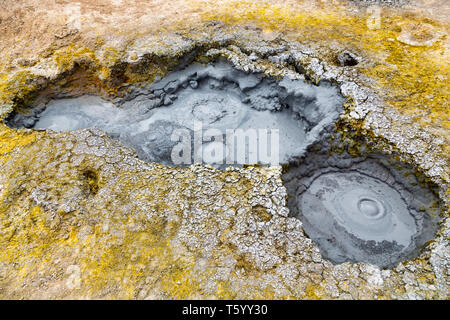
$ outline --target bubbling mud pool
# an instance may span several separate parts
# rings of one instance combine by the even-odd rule
[[[393,267],[399,262],[419,256],[422,246],[435,237],[439,221],[439,201],[434,190],[420,181],[410,166],[392,159],[383,154],[370,154],[366,156],[355,157],[346,153],[330,155],[324,145],[319,142],[318,151],[308,152],[302,161],[291,166],[283,176],[283,180],[289,195],[288,203],[291,215],[297,217],[302,221],[304,229],[308,236],[317,243],[323,256],[335,263],[362,261],[383,267]]]
[[[261,163],[261,148],[272,157],[278,149],[277,164],[293,164],[283,178],[289,197],[288,202],[291,214],[301,220],[308,236],[317,243],[324,257],[335,263],[363,261],[383,267],[392,267],[398,262],[417,256],[425,243],[433,238],[437,229],[437,199],[433,192],[417,182],[411,168],[393,169],[399,166],[382,154],[362,158],[331,154],[325,141],[330,138],[330,132],[343,110],[343,99],[337,88],[325,83],[315,86],[300,80],[283,79],[279,80],[237,70],[227,62],[220,60],[207,66],[194,64],[182,70],[175,71],[145,88],[130,87],[127,94],[110,102],[94,95],[51,100],[44,105],[32,107],[29,113],[14,113],[7,120],[8,126],[65,131],[96,127],[135,150],[139,158],[145,161],[181,166],[200,161],[222,169],[230,165]],[[238,140],[228,143],[227,130],[257,131],[256,136],[249,135],[239,143],[245,145],[245,156],[240,163],[237,157]],[[173,151],[185,136],[188,148],[182,148],[183,161],[175,163]],[[264,138],[259,135],[261,128],[270,131],[269,137]],[[251,144],[256,144],[257,157],[251,157]],[[173,138],[174,131],[184,133]],[[195,135],[201,131],[199,143]],[[318,151],[309,151],[313,145]]]

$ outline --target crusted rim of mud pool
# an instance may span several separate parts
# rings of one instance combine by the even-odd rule
[[[449,230],[448,205],[449,201],[447,188],[448,178],[445,157],[437,150],[443,141],[433,141],[433,135],[421,131],[420,127],[411,125],[405,127],[397,128],[392,125],[406,118],[395,111],[387,108],[373,91],[362,85],[364,79],[349,67],[332,66],[318,59],[310,48],[294,43],[287,43],[279,40],[275,43],[257,47],[255,38],[251,40],[240,29],[237,35],[219,33],[199,40],[186,40],[174,35],[172,39],[178,46],[153,48],[154,52],[141,52],[135,62],[127,61],[128,53],[121,57],[107,70],[102,70],[104,78],[100,81],[96,72],[102,69],[95,63],[95,54],[90,52],[81,54],[76,58],[72,51],[65,69],[56,69],[52,77],[24,72],[17,88],[0,107],[2,119],[14,108],[19,108],[21,104],[28,104],[32,99],[31,93],[42,92],[58,87],[77,65],[83,64],[92,73],[87,78],[90,88],[77,92],[77,77],[70,83],[64,83],[67,90],[62,96],[75,95],[91,90],[104,96],[120,94],[117,90],[130,68],[135,68],[134,73],[142,75],[131,81],[153,80],[157,76],[163,76],[183,56],[187,56],[188,63],[194,60],[203,61],[210,61],[220,56],[226,57],[237,68],[245,71],[262,72],[272,76],[286,76],[296,79],[306,78],[317,83],[321,80],[327,80],[338,85],[343,95],[348,98],[345,108],[345,112],[336,126],[344,140],[356,150],[360,147],[357,137],[364,136],[374,150],[378,149],[392,154],[400,160],[410,163],[439,186],[440,197],[444,204],[443,214],[445,218],[435,240],[426,247],[418,258],[398,264],[394,269],[387,273],[371,266],[361,263],[352,265],[346,264],[335,267],[330,265],[319,256],[313,254],[313,260],[332,273],[342,269],[349,273],[355,268],[363,272],[368,290],[388,290],[385,294],[391,297],[401,297],[417,290],[408,286],[411,276],[414,280],[416,275],[408,271],[408,280],[399,279],[406,276],[405,266],[408,270],[426,267],[427,272],[433,275],[434,290],[427,287],[425,291],[436,292],[439,297],[447,297],[447,289],[445,272],[448,261],[445,251]],[[25,129],[14,130],[3,127],[5,137],[12,136],[17,142],[17,150],[24,150],[28,147],[22,137],[33,136],[33,131]],[[51,134],[39,132],[40,139],[61,139],[74,134]],[[308,297],[308,291],[313,296],[330,289],[306,286],[304,297]],[[225,176],[235,171],[239,175],[251,174],[252,167],[225,171]],[[127,159],[136,168],[144,165],[132,156]],[[101,193],[97,188],[96,183],[88,183],[86,188]],[[14,147],[0,148],[3,154],[9,154]],[[243,268],[250,271],[249,263],[243,259]],[[274,211],[280,213],[285,206],[281,204]],[[193,166],[192,170],[215,170]],[[196,43],[202,43],[197,51],[192,49]],[[331,293],[323,293],[322,297],[331,296]],[[400,293],[395,291],[398,286],[402,287]],[[86,136],[92,135],[92,131],[87,130]],[[94,131],[94,137],[103,135]],[[54,86],[46,86],[53,81]],[[163,168],[172,172],[177,170]],[[139,64],[144,70],[139,71]],[[407,134],[408,140],[401,133]],[[431,147],[430,153],[425,152]],[[75,87],[74,92],[69,88]]]

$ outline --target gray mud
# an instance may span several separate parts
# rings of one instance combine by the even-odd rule
[[[325,143],[316,144],[302,161],[291,166],[282,177],[289,195],[288,203],[291,214],[301,219],[305,231],[309,237],[317,243],[323,256],[334,263],[353,262],[364,262],[388,268],[395,266],[398,262],[418,256],[424,244],[435,237],[439,220],[439,200],[431,188],[421,183],[408,165],[397,162],[382,154],[372,154],[362,157],[353,157],[346,153],[340,154],[334,153],[330,155]]]
[[[111,103],[94,96],[84,96],[75,98],[51,100],[44,109],[38,108],[28,114],[15,114],[7,121],[11,127],[23,127],[61,131],[93,127],[102,129],[115,138],[134,149],[142,160],[172,165],[171,151],[178,141],[172,141],[171,135],[175,129],[183,129],[190,133],[192,140],[194,131],[214,129],[226,134],[226,130],[241,129],[279,129],[279,162],[286,163],[294,157],[303,155],[307,147],[320,139],[323,128],[335,122],[341,113],[343,101],[338,89],[326,83],[315,86],[300,80],[283,79],[279,81],[259,74],[241,72],[222,60],[206,66],[195,64],[180,71],[173,72],[146,88],[132,88],[126,96]],[[226,144],[226,138],[219,139],[211,138],[203,142],[202,149],[191,150],[191,164],[199,152],[204,155],[203,163],[220,164],[219,160],[204,154],[209,152],[213,153],[218,144],[222,144],[224,163],[226,155],[231,152]],[[246,154],[246,164],[261,163],[259,157],[255,162]],[[194,127],[194,123],[201,123],[203,128]]]

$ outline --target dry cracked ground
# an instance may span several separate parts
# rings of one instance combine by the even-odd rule
[[[22,0],[0,0],[0,247],[0,299],[448,299],[450,254],[449,249],[449,127],[449,1],[443,1],[350,1],[329,1],[139,0]],[[344,99],[343,109],[326,139],[330,148],[326,154],[335,158],[345,154],[350,159],[369,153],[380,154],[393,163],[407,165],[416,182],[434,193],[437,227],[432,238],[423,242],[415,254],[385,268],[355,259],[337,263],[328,259],[323,248],[306,231],[305,212],[298,217],[288,202],[294,201],[282,178],[288,167],[243,166],[220,170],[201,164],[180,168],[142,161],[134,151],[96,127],[60,132],[12,127],[9,123],[12,116],[29,114],[31,106],[46,104],[49,99],[96,95],[107,101],[116,101],[135,88],[144,88],[180,66],[195,63],[205,64],[223,58],[241,72],[262,74],[267,77],[299,79],[313,85],[328,82],[337,88]],[[309,160],[308,155],[295,164],[296,172]],[[418,194],[404,200],[409,205]]]

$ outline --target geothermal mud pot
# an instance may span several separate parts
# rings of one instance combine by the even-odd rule
[[[345,152],[340,154],[334,153],[330,155],[328,148],[322,143],[314,147],[299,164],[291,165],[283,177],[288,190],[291,215],[297,216],[303,223],[305,231],[318,245],[323,255],[334,263],[362,261],[382,267],[393,267],[399,262],[419,255],[421,249],[426,242],[433,239],[438,228],[439,216],[439,202],[434,192],[419,182],[412,169],[381,154],[373,154],[363,157],[351,156]]]
[[[439,202],[435,190],[419,181],[412,168],[378,152],[369,153],[363,156],[351,156],[346,152],[334,152],[329,142],[332,136],[339,136],[333,126],[343,111],[343,99],[336,87],[323,82],[319,85],[313,85],[301,80],[277,79],[238,70],[223,59],[208,65],[195,64],[170,73],[165,77],[146,87],[130,87],[125,95],[110,102],[96,96],[83,96],[61,99],[53,99],[43,104],[32,107],[27,113],[12,113],[6,123],[15,128],[49,129],[56,131],[69,131],[95,127],[104,131],[111,137],[134,149],[139,158],[147,162],[156,162],[172,166],[188,165],[199,161],[223,169],[229,165],[252,164],[270,164],[251,159],[249,145],[255,142],[261,150],[260,135],[254,141],[242,140],[246,147],[243,162],[238,163],[233,144],[226,140],[225,130],[272,129],[279,130],[279,140],[265,139],[264,143],[274,152],[275,143],[279,149],[279,161],[287,170],[283,177],[288,192],[291,215],[301,220],[306,233],[319,247],[323,256],[336,264],[347,262],[364,262],[391,269],[399,262],[418,256],[424,244],[433,239],[438,229],[439,215]],[[174,164],[173,153],[180,137],[188,139],[188,157]],[[201,144],[195,145],[195,133],[202,132]],[[214,135],[207,133],[212,129],[216,130]],[[174,136],[175,131],[185,133]]]
[[[158,162],[169,165],[192,164],[201,151],[203,162],[210,164],[225,163],[227,158],[238,165],[237,153],[232,144],[225,136],[227,130],[267,129],[269,134],[271,129],[279,130],[279,160],[283,163],[296,156],[302,155],[308,145],[318,140],[324,128],[337,120],[342,109],[343,100],[336,88],[326,84],[315,86],[302,81],[294,81],[289,79],[277,80],[237,70],[223,60],[208,66],[194,65],[170,74],[146,88],[132,88],[125,98],[119,99],[114,103],[107,102],[98,97],[90,96],[50,101],[46,106],[36,107],[28,114],[15,114],[10,117],[9,124],[14,127],[22,127],[60,131],[96,127],[105,131],[112,137],[133,148],[141,159],[148,162]],[[185,133],[191,142],[190,156],[182,162],[173,163],[172,151],[178,143],[179,137],[171,137],[175,132]],[[203,141],[194,149],[194,131],[202,131]],[[249,152],[246,152],[244,164],[259,163],[249,158]],[[219,132],[207,139],[208,129],[213,129]],[[212,152],[213,148],[220,150],[219,158]],[[259,134],[254,142],[259,146]],[[250,141],[245,141],[248,150]],[[270,136],[266,144],[270,147]],[[197,122],[202,128],[195,128]]]

